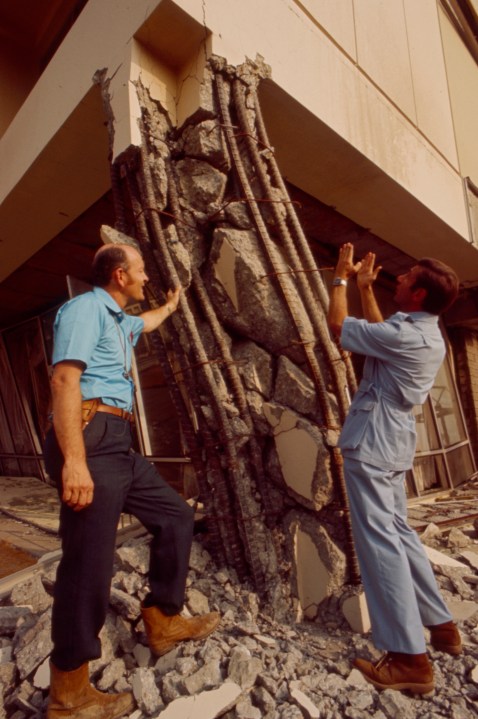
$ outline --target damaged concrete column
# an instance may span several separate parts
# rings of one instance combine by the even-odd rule
[[[240,579],[251,577],[275,616],[319,617],[321,604],[341,592],[350,575],[355,583],[358,577],[352,545],[337,438],[347,407],[346,387],[354,377],[329,335],[325,320],[327,294],[267,143],[256,92],[257,84],[271,72],[261,60],[235,68],[214,57],[205,68],[194,113],[178,128],[164,101],[151,93],[141,73],[136,73],[134,105],[140,108],[139,139],[134,132],[131,144],[113,163],[114,191],[119,230],[134,238],[143,252],[157,298],[179,281],[184,288],[179,310],[157,340],[161,363],[183,425],[186,450],[191,456],[217,557],[236,569]],[[164,343],[175,352],[176,371],[174,375]],[[110,112],[112,145],[116,125]],[[104,82],[106,103],[109,99],[108,82]],[[177,366],[183,372],[178,383]]]

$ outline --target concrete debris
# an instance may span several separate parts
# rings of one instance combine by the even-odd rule
[[[422,541],[426,542],[430,542],[435,539],[439,538],[441,535],[441,531],[439,527],[432,522],[426,526],[426,528],[421,535]]]
[[[27,618],[31,617],[33,613],[32,607],[27,606],[0,606],[0,636],[4,637],[14,635],[17,629],[23,622]]]
[[[476,570],[478,570],[478,548],[474,551],[465,551],[460,553],[460,558],[466,561],[472,567]]]
[[[467,547],[471,545],[473,540],[465,534],[460,529],[456,528],[452,528],[449,533],[447,543],[449,547],[456,548],[463,548]]]
[[[147,591],[147,578],[142,572],[148,536],[129,541],[117,552],[109,615],[101,634],[103,653],[101,659],[90,663],[92,682],[100,691],[133,691],[137,706],[128,719],[311,719],[316,718],[381,719],[432,719],[443,716],[458,719],[472,716],[478,700],[478,585],[464,580],[464,576],[478,579],[478,570],[469,562],[462,564],[463,549],[450,547],[444,535],[441,548],[433,553],[437,582],[461,630],[465,648],[463,654],[455,658],[429,648],[435,671],[436,687],[434,695],[421,700],[405,693],[376,691],[350,663],[358,655],[374,659],[378,656],[367,634],[353,633],[341,608],[358,597],[357,589],[341,602],[328,597],[318,621],[289,624],[279,622],[264,611],[260,599],[247,584],[239,584],[233,570],[215,566],[207,550],[208,535],[198,535],[193,545],[188,583],[188,609],[199,607],[222,612],[221,627],[203,642],[182,642],[166,655],[156,659],[148,649],[142,621],[138,621],[140,601]],[[12,602],[43,595],[37,583],[27,582],[17,585],[0,608],[0,692],[4,709],[0,719],[35,719],[45,711],[48,695],[51,607],[40,601],[37,608],[14,606]],[[142,579],[133,596],[117,586],[125,586],[125,557],[132,573]],[[45,590],[51,603],[51,581],[45,581]],[[443,559],[453,560],[455,567]]]

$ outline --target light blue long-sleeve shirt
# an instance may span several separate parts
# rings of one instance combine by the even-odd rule
[[[96,287],[92,291],[75,297],[60,308],[57,314],[54,325],[54,337],[53,364],[68,360],[81,362],[86,366],[79,380],[83,399],[99,398],[103,403],[120,407],[128,411],[132,411],[134,385],[129,373],[132,357],[132,350],[144,328],[144,321],[140,318],[126,314],[104,289]]]
[[[366,355],[363,377],[351,406],[340,437],[339,444],[342,454],[388,470],[406,470],[412,466],[416,443],[415,421],[412,410],[415,405],[423,404],[426,399],[445,356],[445,344],[438,323],[438,316],[423,312],[397,312],[384,322],[372,323],[351,317],[346,318],[342,327],[341,342],[343,349]]]

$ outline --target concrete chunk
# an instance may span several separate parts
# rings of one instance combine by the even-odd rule
[[[139,668],[134,672],[132,688],[134,696],[139,706],[146,715],[150,716],[162,708],[163,702],[158,688],[155,682],[155,677],[153,669],[143,668]]]
[[[290,694],[291,698],[296,702],[303,711],[307,719],[320,719],[320,711],[307,696],[304,692],[296,688],[291,690]]]
[[[157,715],[156,719],[216,719],[235,706],[241,694],[241,688],[236,684],[232,682],[226,682],[220,688],[209,691],[202,692],[196,696],[179,698],[174,701],[163,711]]]
[[[219,660],[213,660],[206,664],[193,674],[184,680],[184,686],[189,695],[196,694],[203,690],[216,686],[221,682],[222,678],[219,664]]]
[[[14,607],[10,606],[0,606],[0,636],[12,636],[15,632],[20,620],[24,619],[32,615],[32,608],[29,606],[18,606]]]
[[[434,565],[443,566],[460,567],[466,570],[468,569],[467,565],[461,563],[449,556],[437,550],[426,545],[423,545],[426,553],[430,561]]]
[[[17,666],[20,676],[23,679],[29,675],[50,653],[53,647],[51,639],[51,611],[47,610],[39,619],[35,624],[22,634],[15,648],[15,654]]]

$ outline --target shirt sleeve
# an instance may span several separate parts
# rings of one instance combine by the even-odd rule
[[[129,324],[130,340],[132,347],[136,346],[139,338],[144,329],[144,321],[141,317],[133,315],[127,315],[128,320]]]
[[[341,345],[346,350],[372,357],[385,360],[403,352],[409,342],[405,341],[403,329],[405,322],[393,317],[383,322],[377,323],[371,323],[366,320],[348,317],[343,322],[341,337]]]
[[[101,335],[102,323],[101,308],[92,293],[86,293],[71,300],[61,307],[57,314],[54,325],[54,345],[52,361],[53,365],[63,361],[79,361],[88,366],[93,352]]]

